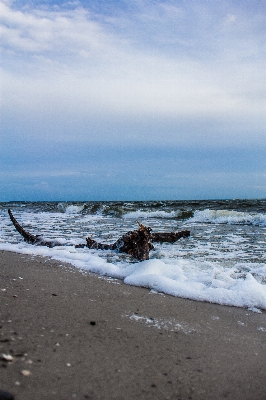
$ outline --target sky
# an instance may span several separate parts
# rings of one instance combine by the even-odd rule
[[[0,0],[1,64],[0,201],[178,200],[205,199],[266,198],[266,0],[95,0],[77,1],[27,0]]]

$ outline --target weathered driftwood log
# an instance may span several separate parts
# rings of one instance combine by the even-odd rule
[[[190,231],[186,230],[178,232],[156,232],[151,234],[151,238],[152,242],[160,242],[160,243],[164,242],[168,242],[173,243],[183,237],[187,237],[190,236]]]
[[[13,215],[10,209],[8,209],[8,212],[11,220],[13,224],[16,229],[23,237],[26,242],[33,244],[34,244],[39,241],[38,240],[37,236],[33,235],[29,233],[21,227],[21,226],[17,221]]]
[[[90,238],[86,238],[87,243],[87,247],[95,249],[100,249],[109,250],[107,249],[115,250],[129,254],[140,261],[149,259],[149,251],[155,247],[151,243],[151,228],[145,226],[139,223],[139,230],[130,231],[125,234],[114,243],[110,245],[106,244],[99,243],[94,240]]]
[[[159,232],[151,233],[152,229],[143,225],[138,222],[139,228],[138,230],[130,231],[125,234],[114,243],[112,244],[106,244],[97,242],[89,237],[86,238],[86,244],[79,244],[74,247],[81,248],[87,247],[91,249],[114,250],[126,253],[141,261],[149,259],[149,251],[155,248],[154,247],[151,242],[166,242],[173,243],[182,237],[186,237],[190,236],[190,232],[186,230],[179,232]],[[14,217],[10,209],[8,211],[10,218],[16,229],[23,237],[26,242],[33,244],[51,247],[58,246],[62,246],[62,243],[51,240],[45,240],[39,235],[35,236],[26,231],[17,221]]]
[[[139,230],[131,231],[125,234],[114,243],[110,245],[108,244],[99,243],[89,237],[86,239],[87,243],[87,247],[95,249],[99,249],[108,250],[108,249],[115,250],[129,254],[140,261],[149,259],[149,251],[155,248],[154,247],[151,242],[168,242],[173,243],[182,237],[186,237],[190,236],[190,232],[186,230],[185,231],[164,233],[164,232],[151,233],[152,229],[143,225],[138,222],[139,226]]]

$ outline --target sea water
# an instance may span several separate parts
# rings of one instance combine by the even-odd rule
[[[126,284],[147,287],[153,291],[191,299],[247,308],[254,311],[266,310],[266,200],[225,200],[223,201],[158,201],[136,202],[22,202],[0,203],[0,249],[27,254],[48,256],[57,260],[70,263],[77,268],[113,278],[122,279]],[[183,238],[174,243],[154,243],[155,249],[150,252],[150,260],[138,262],[128,255],[110,250],[95,250],[86,248],[75,248],[75,244],[85,244],[87,236],[104,243],[113,243],[125,233],[138,228],[136,221],[151,227],[154,232],[162,232],[190,230],[192,235],[188,238]],[[29,233],[41,235],[46,239],[55,239],[63,245],[51,248],[27,244],[15,229],[9,218],[8,211],[9,207],[18,221]]]

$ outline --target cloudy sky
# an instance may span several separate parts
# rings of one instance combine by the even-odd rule
[[[0,148],[0,201],[25,200],[118,200],[266,198],[266,0],[88,0],[84,1],[20,0],[0,0],[1,42],[1,125]]]

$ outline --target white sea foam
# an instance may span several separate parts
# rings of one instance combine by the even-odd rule
[[[264,332],[266,332],[266,328],[264,327],[259,327],[258,330]]]
[[[78,268],[92,272],[116,278],[123,279],[126,284],[144,287],[175,296],[221,304],[240,307],[246,307],[260,309],[266,309],[266,285],[262,284],[254,278],[252,274],[248,272],[240,279],[236,273],[238,267],[228,268],[224,268],[220,265],[216,263],[177,259],[173,261],[170,260],[164,261],[152,259],[138,263],[119,263],[115,264],[100,257],[92,251],[88,249],[75,249],[74,246],[62,247],[58,247],[51,249],[44,247],[33,246],[23,243],[13,244],[0,243],[0,250],[16,251],[20,253],[47,256],[60,261],[70,263]],[[263,271],[266,277],[266,265]]]
[[[57,204],[57,209],[67,214],[77,214],[84,210],[84,204],[78,205],[66,203],[62,202]]]
[[[203,222],[223,224],[249,224],[259,226],[266,226],[266,214],[259,213],[255,213],[241,212],[230,210],[216,210],[207,209],[200,211],[195,211],[193,217],[188,222]]]
[[[123,218],[134,219],[139,219],[158,218],[175,218],[181,215],[181,212],[179,211],[168,211],[170,212],[164,211],[159,211],[161,210],[155,211],[146,211],[136,210],[138,211],[131,212],[124,214]]]
[[[74,205],[70,205],[66,207],[65,212],[68,214],[73,214],[80,213],[84,208],[83,204],[82,206]]]
[[[129,319],[135,321],[139,323],[143,323],[150,327],[154,327],[160,330],[163,329],[163,330],[172,331],[182,331],[187,334],[189,334],[194,333],[198,331],[198,329],[194,327],[187,324],[181,323],[178,321],[174,319],[168,320],[160,318],[154,318],[134,314],[130,315],[126,315]]]

